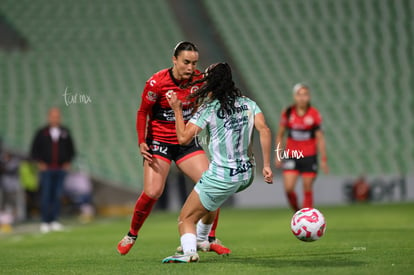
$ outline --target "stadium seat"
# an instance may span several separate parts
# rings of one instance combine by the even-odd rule
[[[288,0],[284,1],[265,0],[261,1],[213,0],[203,0],[205,6],[238,68],[248,86],[249,95],[259,103],[272,126],[277,126],[281,109],[291,103],[291,87],[298,82],[307,82],[313,90],[313,104],[320,109],[324,118],[324,127],[327,137],[328,152],[332,173],[339,175],[356,175],[362,173],[378,174],[408,172],[397,168],[395,152],[400,152],[400,158],[409,163],[406,167],[414,165],[414,157],[413,150],[407,150],[407,142],[414,137],[410,127],[399,127],[400,121],[410,121],[413,116],[414,108],[408,99],[413,97],[409,83],[410,75],[413,71],[413,65],[406,62],[410,59],[408,43],[412,30],[410,15],[414,7],[406,1],[331,1],[327,0],[313,1]]]
[[[140,102],[140,94],[146,80],[157,70],[170,66],[171,50],[172,46],[183,38],[181,31],[176,22],[167,2],[163,0],[147,1],[125,0],[127,1],[102,0],[59,2],[48,0],[31,1],[25,0],[19,1],[5,0],[0,2],[0,10],[8,19],[29,41],[29,50],[25,52],[0,53],[0,75],[2,86],[0,105],[0,133],[8,147],[25,153],[29,151],[31,140],[35,130],[45,123],[46,111],[49,107],[56,105],[62,109],[64,124],[70,128],[75,139],[78,153],[88,164],[93,175],[128,186],[139,188],[142,178],[141,158],[137,157],[137,145],[135,127],[135,115]],[[92,99],[92,103],[66,105],[63,95],[66,88],[73,94],[86,94]]]

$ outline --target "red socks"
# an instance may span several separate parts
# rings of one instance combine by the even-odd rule
[[[216,233],[215,231],[217,227],[218,223],[219,216],[220,210],[219,208],[217,211],[217,214],[215,218],[210,232],[208,236],[211,238],[215,238],[215,233]]]
[[[313,192],[311,191],[305,191],[304,194],[304,198],[303,207],[306,208],[313,208]]]
[[[288,192],[286,193],[289,203],[291,207],[295,212],[299,210],[298,204],[297,201],[297,196],[295,192],[293,190],[292,192]]]
[[[299,210],[298,204],[297,201],[297,196],[295,192],[294,191],[286,193],[289,203],[291,207],[295,212]],[[313,208],[313,191],[304,191],[304,197],[303,204],[303,208]]]
[[[152,209],[157,200],[153,199],[148,196],[143,192],[142,192],[136,203],[134,210],[134,212],[131,223],[130,234],[135,235],[137,235],[139,231]]]

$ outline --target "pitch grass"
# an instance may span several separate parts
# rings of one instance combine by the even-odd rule
[[[141,235],[135,246],[127,256],[119,256],[114,247],[128,229],[129,218],[109,219],[101,219],[90,225],[69,225],[67,232],[53,233],[45,235],[36,232],[28,233],[16,233],[9,235],[0,235],[0,274],[414,274],[414,203],[383,205],[356,205],[344,207],[320,207],[327,220],[327,233],[321,240],[311,243],[304,243],[295,239],[290,231],[289,223],[292,213],[286,209],[222,209],[218,235],[234,252],[228,257],[217,256],[213,253],[202,253],[200,262],[196,264],[160,264],[163,258],[172,254],[178,244],[178,236],[176,226],[177,213],[153,213],[141,231]]]

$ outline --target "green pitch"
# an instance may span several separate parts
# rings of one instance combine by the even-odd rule
[[[0,274],[256,274],[414,274],[414,203],[384,205],[359,205],[344,207],[319,207],[327,221],[326,235],[319,241],[311,243],[304,243],[296,239],[291,233],[289,224],[292,213],[286,209],[243,210],[223,209],[217,234],[233,252],[228,258],[211,253],[201,253],[201,262],[194,264],[160,264],[163,258],[173,254],[179,242],[176,226],[177,213],[153,213],[141,231],[139,239],[129,254],[125,256],[117,255],[115,248],[117,243],[128,229],[129,218],[99,220],[89,225],[69,224],[66,232],[43,235],[37,232],[0,235]]]

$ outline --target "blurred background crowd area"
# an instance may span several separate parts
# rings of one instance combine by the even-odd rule
[[[200,52],[199,69],[203,69],[211,63],[224,60],[231,64],[238,85],[244,93],[256,100],[261,107],[273,132],[277,129],[281,111],[292,102],[291,89],[296,82],[305,82],[311,87],[312,103],[322,112],[331,176],[357,179],[362,175],[413,175],[414,159],[414,110],[413,75],[414,1],[406,0],[263,0],[259,1],[225,0],[155,0],[151,1],[123,0],[56,1],[52,0],[1,0],[0,6],[0,134],[5,152],[11,152],[11,159],[16,156],[23,162],[29,151],[34,131],[45,121],[45,110],[53,106],[60,106],[64,124],[70,128],[82,163],[86,164],[82,175],[100,183],[102,193],[95,195],[104,206],[110,202],[133,200],[142,186],[142,160],[138,154],[135,119],[142,89],[146,80],[156,71],[171,66],[172,47],[181,40],[189,40],[198,45]],[[24,201],[31,189],[22,181],[16,201]]]

